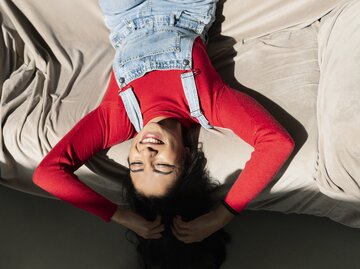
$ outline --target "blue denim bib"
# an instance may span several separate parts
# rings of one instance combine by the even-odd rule
[[[111,30],[109,36],[112,46],[116,49],[113,65],[115,77],[120,88],[127,85],[133,80],[142,76],[146,73],[155,70],[181,69],[190,71],[184,73],[181,77],[186,98],[190,108],[191,115],[196,118],[203,127],[208,128],[212,127],[201,112],[193,74],[191,71],[192,67],[192,47],[194,41],[199,35],[206,44],[208,30],[215,19],[216,0],[205,0],[199,1],[187,0],[99,0],[100,6],[103,12],[106,26]],[[142,120],[141,111],[131,87],[120,93],[130,120],[138,132],[142,129]]]
[[[200,36],[206,44],[206,40],[207,31],[215,19],[216,0],[204,0],[200,1],[188,0],[99,0],[100,6],[103,12],[105,23],[110,31],[110,42],[116,51],[113,66],[115,76],[120,86],[128,84],[133,80],[142,76],[147,72],[154,70],[173,69],[191,69],[192,61],[192,46],[196,37]]]

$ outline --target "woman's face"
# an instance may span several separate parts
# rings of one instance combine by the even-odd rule
[[[137,135],[132,141],[128,159],[131,179],[136,190],[146,196],[151,196],[160,197],[166,194],[168,189],[173,185],[182,169],[182,159],[185,153],[185,149],[183,145],[181,126],[179,122],[171,119],[167,119],[157,122],[149,122]]]

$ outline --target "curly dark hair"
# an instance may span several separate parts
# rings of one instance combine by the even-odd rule
[[[183,169],[175,183],[165,196],[159,197],[147,197],[136,191],[129,174],[129,179],[125,181],[124,192],[123,194],[126,201],[134,212],[142,216],[149,221],[153,221],[159,213],[165,228],[160,239],[145,239],[130,231],[127,232],[134,236],[140,265],[145,269],[188,269],[193,268],[206,269],[219,268],[224,261],[226,256],[226,251],[225,244],[230,241],[229,235],[222,229],[216,232],[201,242],[187,244],[177,239],[172,233],[171,228],[173,217],[179,214],[184,221],[189,221],[210,211],[212,207],[216,205],[216,193],[220,187],[219,183],[211,179],[208,172],[205,168],[207,161],[201,147],[196,146],[189,144],[189,140],[184,139],[184,144],[190,147],[190,152],[184,160]]]

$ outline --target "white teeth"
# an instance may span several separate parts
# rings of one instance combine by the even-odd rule
[[[161,144],[164,143],[160,140],[153,138],[146,138],[142,140],[141,143],[150,143],[157,144]]]

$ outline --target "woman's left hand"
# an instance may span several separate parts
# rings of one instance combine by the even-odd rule
[[[188,222],[183,221],[180,216],[174,217],[173,221],[173,225],[171,228],[174,235],[177,239],[186,243],[190,243],[199,242],[203,240],[215,232],[223,227],[232,220],[236,216],[230,213],[221,203],[216,209],[193,220]]]

